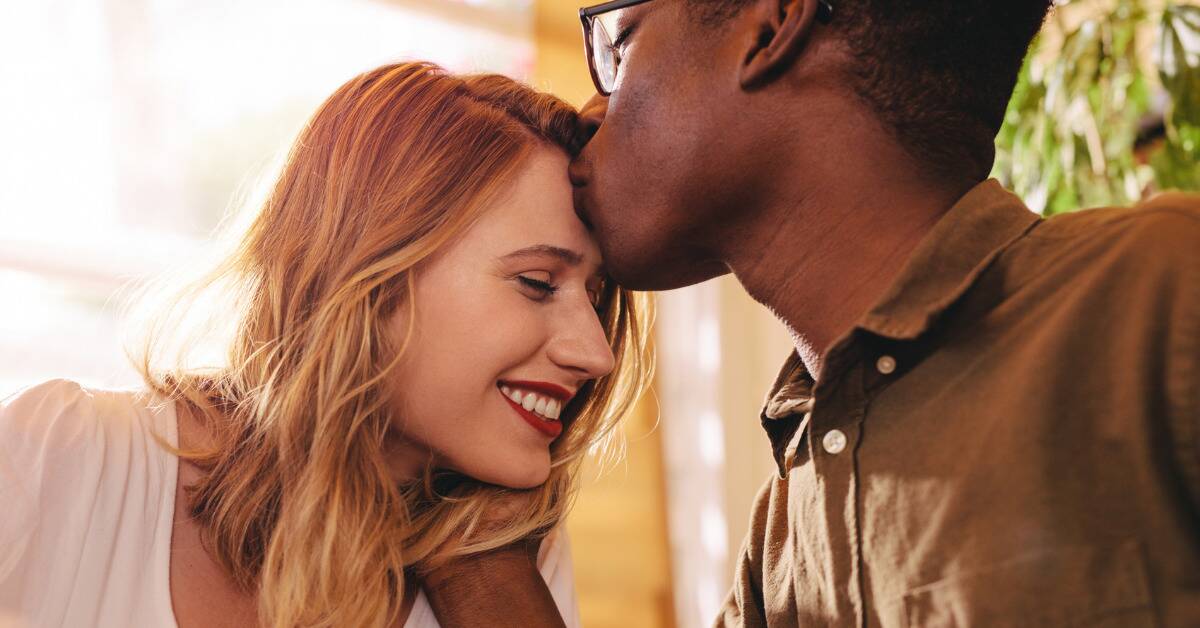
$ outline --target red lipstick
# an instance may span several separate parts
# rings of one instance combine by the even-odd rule
[[[561,422],[556,420],[553,421],[542,418],[531,411],[526,410],[520,405],[514,402],[501,391],[498,391],[506,402],[531,426],[543,434],[552,438],[556,438],[561,434],[563,427]]]
[[[542,394],[556,399],[564,405],[574,396],[574,393],[561,386],[546,382],[526,381],[501,381],[500,384],[508,386],[511,388],[518,388]]]
[[[563,430],[562,421],[545,419],[509,398],[499,387],[504,387],[532,392],[555,399],[564,408],[574,395],[572,391],[558,385],[546,382],[528,381],[500,381],[498,390],[503,398],[514,411],[531,426],[543,434],[553,439],[559,436]]]

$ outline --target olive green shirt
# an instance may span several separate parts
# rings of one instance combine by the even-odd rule
[[[884,296],[828,353],[819,385],[794,355],[785,365],[760,417],[780,468],[755,501],[750,533],[741,551],[735,583],[717,622],[717,626],[1200,626],[1200,195],[1165,194],[1132,209],[1095,209],[1043,220],[993,180],[975,187],[939,220]]]

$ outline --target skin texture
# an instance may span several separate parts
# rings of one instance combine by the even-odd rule
[[[421,269],[416,281],[416,318],[408,353],[395,374],[397,423],[389,442],[397,478],[414,477],[427,463],[455,470],[484,481],[514,488],[528,488],[542,484],[549,473],[551,438],[533,429],[502,400],[498,380],[547,381],[572,391],[613,370],[613,356],[593,305],[601,289],[599,248],[573,210],[566,155],[551,147],[536,147],[508,192],[459,238]],[[203,473],[187,460],[179,462],[170,579],[172,601],[179,628],[256,626],[256,595],[238,589],[202,546],[199,526],[189,517],[185,487],[195,483]],[[209,441],[205,428],[178,403],[180,448],[204,448]],[[548,253],[508,257],[511,252],[545,244],[574,252],[578,258],[573,264]],[[412,608],[419,582],[411,581],[397,626],[402,626]],[[536,571],[534,543],[510,556]],[[521,281],[521,276],[554,285],[558,290],[550,295]],[[403,311],[389,323],[401,335],[409,325]],[[543,583],[536,593],[550,596]]]
[[[725,23],[712,27],[688,16],[690,3],[653,1],[634,7],[621,19],[633,29],[625,41],[618,86],[610,98],[593,98],[583,113],[597,132],[571,168],[578,212],[594,229],[613,279],[634,288],[669,290],[732,271],[754,298],[771,309],[788,327],[811,372],[820,375],[821,355],[884,290],[923,234],[976,181],[937,175],[917,162],[846,83],[845,75],[850,57],[838,35],[815,20],[816,1],[764,0],[751,4]]]
[[[822,379],[823,355],[882,294],[929,228],[978,180],[973,174],[937,173],[916,160],[850,87],[846,77],[852,59],[836,32],[816,21],[816,0],[756,0],[717,27],[691,17],[694,3],[656,0],[629,9],[623,19],[633,29],[622,49],[621,74],[611,98],[594,98],[583,110],[585,121],[596,133],[570,169],[578,213],[593,228],[612,278],[634,289],[671,289],[732,272],[753,298],[772,310],[791,332],[797,352],[817,379]],[[535,570],[515,559],[521,549],[513,548],[510,557],[478,556],[445,566],[430,598],[444,628],[484,625],[556,626],[561,621],[542,595],[502,596],[491,594],[476,574],[487,572],[529,592],[544,588]],[[464,590],[472,595],[469,605],[460,600]]]
[[[397,424],[391,443],[398,477],[416,477],[424,463],[454,470],[483,481],[513,488],[532,488],[545,482],[550,470],[549,446],[553,439],[533,429],[514,412],[497,388],[500,381],[531,381],[553,383],[574,393],[586,382],[611,372],[615,361],[593,305],[602,290],[599,247],[573,212],[571,187],[566,175],[567,157],[556,149],[537,147],[509,193],[452,244],[418,271],[416,282],[416,319],[408,349],[395,375]],[[577,254],[577,264],[547,253],[507,257],[516,251],[545,244]],[[390,323],[397,338],[402,338],[409,324],[406,307]],[[558,289],[551,295],[528,281],[548,283]]]

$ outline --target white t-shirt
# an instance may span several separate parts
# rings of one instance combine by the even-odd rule
[[[0,401],[0,628],[98,627],[176,627],[169,589],[170,550],[178,460],[151,437],[151,428],[172,445],[178,443],[174,405],[140,392],[88,389],[67,380],[53,380],[27,389]],[[537,561],[567,626],[579,626],[568,540],[560,528],[544,541]],[[406,623],[406,628],[435,628],[439,625],[422,591]]]

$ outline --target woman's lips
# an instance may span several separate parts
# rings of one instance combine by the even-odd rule
[[[547,382],[539,381],[513,380],[512,381],[502,380],[499,385],[537,393],[557,399],[564,407],[575,394],[571,391],[561,386]]]
[[[563,427],[561,421],[544,419],[518,404],[498,390],[497,391],[506,403],[516,411],[518,415],[536,430],[552,439],[557,437],[561,434]]]

